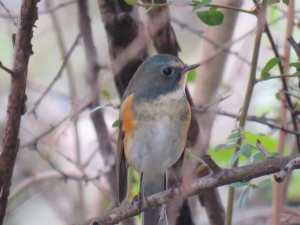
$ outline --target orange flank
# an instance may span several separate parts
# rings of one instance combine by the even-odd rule
[[[131,94],[123,103],[123,113],[122,117],[123,129],[125,133],[124,144],[125,156],[126,154],[127,147],[126,147],[129,135],[131,135],[133,131],[133,118],[131,109],[133,97],[134,97],[134,94]]]

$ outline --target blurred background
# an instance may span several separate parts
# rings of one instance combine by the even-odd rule
[[[85,73],[87,64],[82,39],[78,41],[70,55],[66,67],[50,91],[32,112],[37,101],[58,73],[63,62],[65,53],[71,48],[79,32],[77,0],[45,0],[38,3],[39,17],[35,25],[32,42],[34,54],[30,57],[27,82],[27,113],[22,117],[20,133],[21,144],[14,171],[5,224],[10,225],[59,224],[72,224],[107,211],[111,205],[112,198],[106,177],[101,175],[106,168],[104,161],[98,150],[97,136],[90,117],[90,110],[84,106],[87,100],[88,88],[86,84]],[[234,43],[230,47],[217,98],[229,97],[219,103],[216,108],[237,115],[242,106],[249,77],[256,23],[256,16],[239,12],[232,39]],[[203,56],[202,49],[210,41],[205,38],[210,27],[201,22],[195,13],[191,13],[192,7],[188,6],[183,7],[175,4],[170,6],[171,22],[181,49],[179,56],[186,64],[205,63],[207,55]],[[99,75],[99,95],[101,104],[107,104],[109,100],[100,93],[105,89],[109,92],[111,102],[118,105],[120,101],[111,72],[108,41],[97,1],[91,0],[88,3],[94,42],[102,69]],[[245,187],[236,188],[235,212],[233,219],[235,224],[265,224],[270,215],[273,195],[273,183],[251,191],[244,206],[240,208],[236,208],[236,201]],[[281,86],[281,82],[278,78],[256,84],[248,114],[259,116],[265,115],[269,118],[277,118],[280,103],[276,96]],[[212,130],[209,151],[215,161],[223,167],[229,167],[228,163],[233,154],[233,149],[218,151],[211,150],[217,145],[225,142],[236,124],[235,119],[217,114]],[[285,41],[286,18],[287,6],[282,3],[269,5],[267,12],[267,20],[278,49],[282,54]],[[0,5],[0,61],[6,66],[10,68],[12,64],[13,54],[12,34],[17,30],[14,24]],[[246,130],[265,134],[265,136],[258,136],[250,133],[246,135],[247,142],[255,144],[258,137],[269,152],[276,152],[278,130],[255,122],[247,122]],[[5,119],[10,77],[6,72],[0,69],[0,137],[1,141]],[[295,207],[299,213],[300,194],[299,189],[300,171],[294,171],[287,190],[287,207]],[[103,110],[105,119],[111,138],[112,145],[115,151],[118,128],[111,126],[118,118],[118,111],[106,106]],[[274,55],[266,35],[263,35],[258,64],[257,77],[259,77],[261,70]],[[205,212],[198,202],[193,205],[196,224],[209,224]],[[293,35],[296,41],[300,42],[300,1],[295,2],[295,24]],[[16,21],[20,8],[20,1],[14,0],[2,0]],[[192,97],[197,97],[195,75],[190,73],[188,85]],[[218,188],[223,205],[226,207],[228,186]],[[140,18],[146,28],[149,21],[145,9],[138,7]],[[289,134],[285,149],[287,155],[294,146],[293,137]],[[250,10],[254,8],[253,1],[243,1],[242,9]],[[152,42],[147,41],[149,55],[157,54]],[[298,78],[291,78],[289,82],[290,86],[298,89]],[[292,49],[290,62],[298,61],[295,53]],[[278,66],[271,70],[271,75],[279,75]],[[246,164],[247,158],[241,155],[240,164]],[[251,183],[256,183],[268,177],[254,179]],[[201,76],[203,72],[198,71],[196,77]],[[75,112],[76,115],[70,119],[70,114]],[[296,71],[291,68],[289,74]],[[74,129],[74,117],[77,124]],[[88,178],[84,182],[82,177]],[[234,41],[243,36],[239,41]]]

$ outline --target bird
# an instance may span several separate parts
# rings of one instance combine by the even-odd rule
[[[178,57],[167,54],[158,54],[147,59],[141,64],[132,78],[121,100],[119,122],[119,131],[117,147],[117,190],[119,205],[123,205],[126,202],[128,193],[128,170],[129,166],[138,172],[140,179],[140,186],[139,195],[148,196],[165,190],[166,186],[165,176],[167,171],[183,156],[187,138],[187,134],[191,118],[191,112],[189,104],[186,97],[185,90],[187,78],[187,72],[198,67],[200,64],[189,65],[184,64]],[[161,207],[148,210],[142,213],[142,225],[157,225],[159,221]]]

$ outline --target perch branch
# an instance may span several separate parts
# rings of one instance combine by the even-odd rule
[[[231,169],[224,169],[216,173],[188,182],[183,183],[179,188],[173,189],[158,193],[147,198],[147,201],[143,201],[140,206],[141,212],[167,203],[176,198],[183,198],[201,193],[210,189],[226,185],[233,183],[240,182],[262,176],[275,173],[279,171],[295,159],[300,157],[299,153],[298,155],[289,156],[273,157],[267,160],[260,162],[240,167],[235,167]],[[114,209],[109,212],[92,218],[80,224],[83,225],[88,225],[113,224],[118,223],[125,219],[140,214],[138,203],[133,205],[129,203]],[[291,169],[299,169],[300,165],[298,164]],[[171,195],[171,191],[175,195]]]

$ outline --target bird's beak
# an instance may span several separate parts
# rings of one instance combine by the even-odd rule
[[[200,66],[200,64],[196,64],[190,65],[189,66],[185,64],[183,71],[185,73],[196,68]]]

